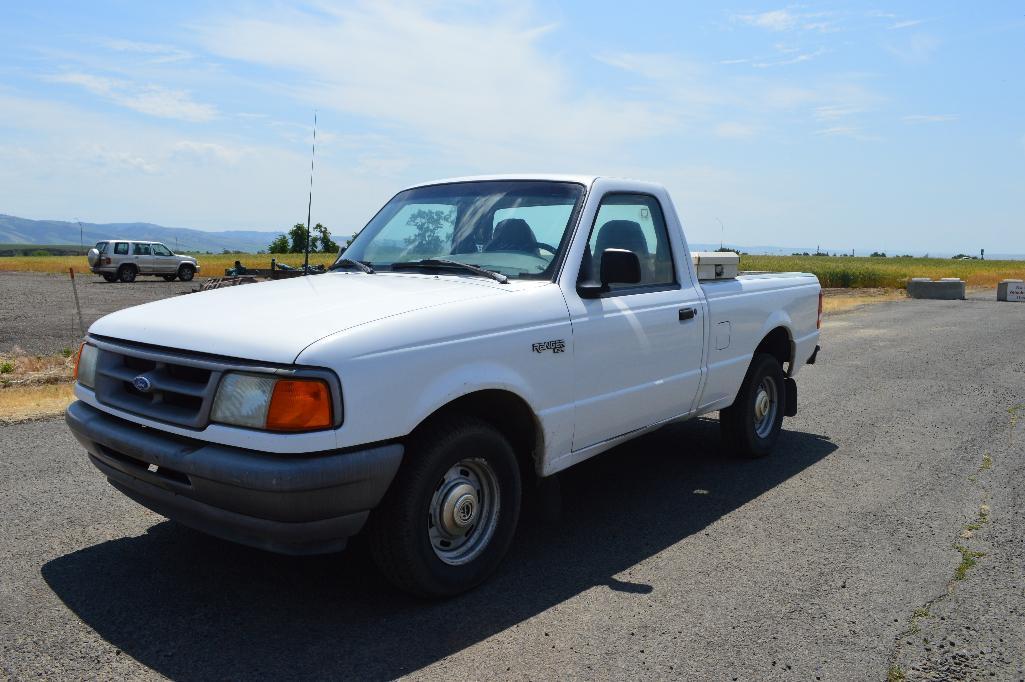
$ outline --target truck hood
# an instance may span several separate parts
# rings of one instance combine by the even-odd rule
[[[505,294],[519,288],[514,281],[504,285],[479,278],[383,273],[368,275],[360,273],[331,273],[320,275],[238,286],[170,298],[122,310],[103,317],[90,327],[90,334],[170,348],[283,364],[291,364],[304,348],[324,337],[381,319],[421,309]]]

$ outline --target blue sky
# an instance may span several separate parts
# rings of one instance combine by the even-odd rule
[[[305,219],[312,110],[320,112],[313,217],[341,235],[359,228],[399,187],[426,179],[492,172],[551,171],[607,174],[655,180],[671,188],[691,241],[718,242],[723,224],[727,243],[897,251],[1025,253],[1025,10],[1019,2],[836,3],[768,4],[574,2],[560,3],[238,3],[230,2],[5,3],[0,12],[0,212],[34,218],[153,222],[206,229],[279,229]]]

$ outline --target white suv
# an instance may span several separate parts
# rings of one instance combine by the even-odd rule
[[[109,282],[133,282],[138,275],[148,275],[161,276],[169,282],[179,278],[183,281],[191,281],[200,268],[198,261],[190,256],[176,255],[162,243],[125,240],[99,241],[94,248],[89,250],[87,256],[91,271],[100,275]]]

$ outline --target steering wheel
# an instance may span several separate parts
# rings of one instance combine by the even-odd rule
[[[537,242],[536,244],[538,248],[543,249],[549,252],[554,255],[555,255],[557,251],[556,247],[554,247],[546,243],[541,242]]]

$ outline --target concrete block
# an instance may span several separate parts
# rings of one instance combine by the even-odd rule
[[[997,301],[1012,301],[1025,302],[1025,280],[1005,279],[998,284],[997,293]]]
[[[947,278],[937,281],[924,278],[914,278],[906,285],[909,298],[924,299],[957,300],[964,300],[966,287],[965,282],[955,278]]]

